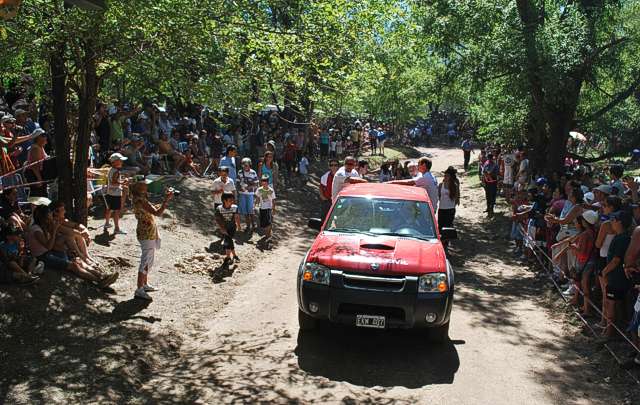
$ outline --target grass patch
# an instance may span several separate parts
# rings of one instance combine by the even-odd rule
[[[479,168],[477,164],[471,163],[469,169],[464,175],[464,176],[467,180],[467,184],[472,188],[478,188],[482,186],[481,183],[479,176]]]
[[[376,170],[386,161],[392,161],[398,159],[402,164],[404,160],[421,156],[417,150],[410,148],[398,146],[393,147],[385,147],[385,156],[361,156],[358,158],[366,160],[370,163],[369,164],[370,170]]]

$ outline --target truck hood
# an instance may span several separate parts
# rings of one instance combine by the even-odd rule
[[[324,232],[318,235],[308,254],[307,261],[324,265],[333,269],[350,271],[362,273],[372,273],[386,275],[411,275],[418,276],[426,273],[441,272],[446,272],[446,260],[443,248],[440,242],[425,241],[407,238],[397,237],[331,233]]]

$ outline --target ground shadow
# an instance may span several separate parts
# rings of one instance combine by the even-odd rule
[[[380,386],[386,387],[399,386],[410,388],[417,388],[434,384],[452,384],[460,362],[454,342],[450,341],[442,344],[436,344],[429,342],[425,332],[398,330],[375,331],[350,328],[334,325],[311,332],[299,332],[295,353],[298,358],[298,364],[301,369],[315,376],[322,376],[334,381],[345,381],[352,384],[369,387]]]

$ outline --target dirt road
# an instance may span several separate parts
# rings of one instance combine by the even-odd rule
[[[484,219],[481,189],[468,187],[463,179],[463,202],[457,220],[461,240],[455,244],[453,259],[457,274],[457,294],[451,324],[451,342],[442,346],[429,345],[421,336],[401,331],[377,333],[340,327],[324,329],[316,333],[302,334],[297,329],[295,283],[296,268],[313,238],[313,233],[302,230],[260,262],[226,307],[204,325],[206,336],[191,350],[194,369],[190,383],[204,402],[228,401],[327,402],[358,403],[529,404],[557,403],[562,404],[602,403],[616,397],[615,390],[571,349],[571,342],[562,334],[562,322],[551,320],[537,299],[539,288],[532,276],[511,260],[503,237],[506,227],[504,221],[497,220],[491,223]],[[434,160],[434,171],[438,172],[462,160],[458,150],[424,149]],[[200,354],[204,348],[211,353],[212,369],[202,367]]]
[[[303,403],[577,404],[624,403],[628,381],[604,375],[577,347],[586,343],[574,340],[564,329],[565,323],[547,310],[539,297],[546,287],[511,257],[506,236],[508,220],[500,214],[492,221],[485,220],[482,190],[462,177],[462,203],[455,222],[461,239],[453,245],[451,259],[456,272],[456,298],[451,322],[450,343],[432,346],[421,335],[405,331],[375,332],[342,327],[323,328],[316,333],[298,333],[296,292],[296,268],[315,236],[303,226],[314,211],[314,187],[284,194],[276,228],[280,235],[275,250],[258,251],[257,235],[242,238],[239,248],[242,264],[228,271],[219,266],[221,258],[204,250],[213,239],[208,184],[189,180],[182,185],[183,194],[160,223],[164,239],[152,280],[163,288],[150,305],[133,299],[138,249],[133,235],[111,239],[95,238],[100,245],[92,248],[119,268],[121,276],[112,293],[104,293],[70,276],[52,271],[40,287],[26,291],[14,288],[0,291],[0,329],[5,333],[0,342],[0,371],[0,403],[252,403],[256,402]],[[420,149],[433,158],[436,173],[461,162],[461,153],[455,149]],[[123,221],[124,229],[133,230],[134,222],[130,214]]]

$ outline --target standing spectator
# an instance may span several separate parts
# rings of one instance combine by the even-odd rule
[[[148,200],[147,180],[136,182],[133,186],[132,192],[134,213],[137,221],[136,236],[141,248],[141,256],[137,279],[137,288],[134,294],[134,297],[152,301],[151,295],[147,294],[158,290],[148,282],[148,274],[152,270],[154,263],[156,250],[160,249],[161,243],[157,227],[155,223],[155,217],[162,215],[169,202],[173,197],[172,192],[168,191],[161,205],[153,205]]]
[[[242,168],[238,173],[237,179],[238,189],[238,210],[240,215],[244,217],[247,225],[246,232],[255,227],[254,212],[254,195],[258,185],[258,179],[257,174],[251,167],[251,159],[247,158],[242,158]]]
[[[605,310],[605,316],[607,320],[607,325],[603,335],[609,337],[613,337],[616,333],[614,325],[618,317],[623,311],[621,307],[631,286],[631,284],[624,271],[624,260],[626,252],[631,240],[629,231],[632,221],[631,215],[625,211],[619,211],[611,215],[612,225],[615,235],[610,246],[607,259],[607,265],[602,273],[607,280]]]
[[[438,223],[440,230],[453,227],[455,216],[456,208],[460,203],[460,183],[456,175],[457,173],[454,167],[449,166],[445,172],[443,182],[438,185],[439,194]]]
[[[461,145],[461,148],[463,152],[464,166],[464,170],[467,171],[469,166],[470,159],[473,149],[471,141],[467,136],[463,141]]]
[[[610,166],[609,171],[611,178],[611,194],[616,195],[622,198],[625,194],[626,189],[623,183],[622,178],[624,174],[624,165],[617,164]]]
[[[100,150],[105,154],[109,152],[111,148],[111,129],[108,115],[107,106],[105,103],[99,102],[97,105],[96,112],[94,116],[94,126],[95,130],[100,146]]]
[[[329,170],[321,177],[320,182],[320,190],[321,210],[322,218],[324,219],[328,213],[332,203],[332,189],[333,179],[335,174],[339,167],[339,163],[337,159],[333,158],[329,160]]]
[[[114,227],[114,235],[126,235],[125,231],[121,230],[119,225],[120,213],[126,200],[126,180],[123,179],[122,172],[123,162],[128,159],[120,153],[115,153],[110,156],[111,168],[108,173],[107,178],[107,185],[106,202],[104,231],[106,234],[111,226],[110,220],[113,215]]]
[[[326,160],[329,155],[329,150],[330,136],[326,128],[323,128],[320,133],[319,141],[320,153],[321,160]]]
[[[295,171],[296,159],[296,146],[293,137],[289,137],[289,139],[285,148],[283,156],[283,161],[285,168],[285,186],[291,186],[291,179]]]
[[[439,200],[439,191],[437,179],[435,177],[431,172],[432,162],[429,158],[424,157],[419,159],[418,164],[418,174],[412,179],[391,181],[392,184],[410,185],[424,188],[429,196],[434,214],[437,212]]]
[[[329,157],[332,158],[337,158],[337,139],[335,135],[335,133],[332,137],[331,135],[330,144],[330,150]]]
[[[48,196],[43,169],[44,169],[44,160],[48,158],[48,156],[44,148],[47,142],[46,134],[41,130],[36,130],[37,135],[34,144],[29,148],[27,161],[28,169],[25,170],[25,177],[29,183],[39,183],[30,186],[30,196],[46,197]]]
[[[495,163],[493,154],[489,152],[487,159],[482,168],[482,172],[483,182],[485,190],[487,209],[486,211],[489,217],[493,217],[494,213],[494,207],[496,202],[499,168],[497,164]]]
[[[310,164],[308,158],[304,155],[303,155],[300,160],[298,164],[298,172],[301,178],[303,186],[304,184],[305,186],[308,180],[309,166]]]
[[[258,177],[261,178],[266,175],[269,179],[269,185],[275,190],[277,189],[277,185],[278,179],[279,168],[278,164],[274,160],[274,155],[272,151],[267,151],[264,155],[263,162],[259,162],[258,167]]]
[[[348,156],[345,160],[344,166],[342,167],[335,173],[332,184],[332,201],[336,201],[335,200],[338,194],[346,184],[363,183],[367,181],[361,178],[358,172],[355,168],[356,164],[356,160],[353,156]]]
[[[230,169],[226,166],[220,166],[218,170],[218,176],[213,182],[212,188],[212,192],[214,199],[214,211],[218,206],[222,205],[222,194],[231,194],[235,193],[236,188],[235,183],[229,176]]]
[[[256,191],[256,204],[259,209],[259,214],[260,228],[264,231],[265,241],[267,243],[271,240],[272,234],[272,227],[273,215],[275,215],[275,201],[276,195],[274,189],[269,186],[268,181],[268,177],[263,176],[260,181],[260,186]]]
[[[514,181],[514,177],[513,168],[515,161],[515,153],[507,153],[502,155],[503,171],[503,185],[505,196],[508,200],[511,198],[513,190]]]
[[[380,127],[379,127],[376,132],[377,140],[377,145],[380,152],[380,156],[385,156],[384,148],[387,135],[386,134],[384,130]]]
[[[228,145],[226,155],[220,162],[220,166],[226,166],[228,169],[229,177],[236,183],[237,175],[238,171],[236,163],[237,149],[235,145]]]

